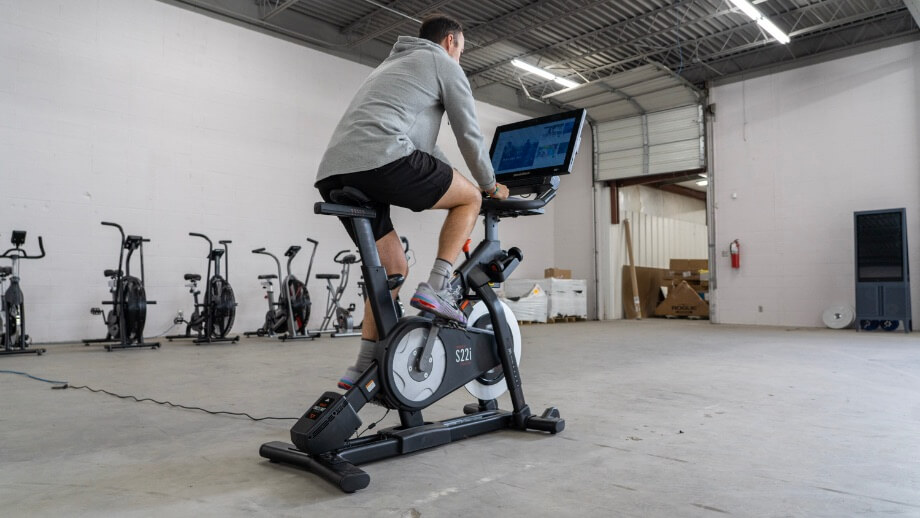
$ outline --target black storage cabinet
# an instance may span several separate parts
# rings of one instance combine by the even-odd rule
[[[912,329],[910,295],[906,209],[895,209],[854,212],[855,241],[856,315],[857,329],[863,329],[863,321],[899,321],[906,333]]]

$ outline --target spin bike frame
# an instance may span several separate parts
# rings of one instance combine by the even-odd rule
[[[20,247],[25,243],[26,232],[13,230],[11,241],[14,247],[7,250],[0,256],[11,260],[11,265],[5,274],[0,274],[0,297],[2,297],[2,312],[5,320],[0,335],[3,339],[3,347],[0,351],[0,355],[27,354],[35,354],[40,355],[47,351],[43,348],[30,349],[26,338],[25,327],[24,296],[20,287],[19,260],[24,259],[39,259],[45,257],[42,236],[38,237],[40,255],[30,255]],[[15,317],[9,313],[14,306],[20,306],[19,323],[10,322]],[[18,338],[15,343],[11,343],[11,336],[14,324],[18,329]],[[10,285],[5,291],[1,286],[8,276]]]
[[[376,360],[344,395],[326,391],[291,429],[292,444],[276,441],[261,445],[260,455],[275,462],[294,464],[320,476],[347,493],[362,489],[369,484],[369,476],[356,465],[414,452],[502,429],[535,430],[553,433],[562,432],[565,424],[554,407],[548,408],[541,417],[533,415],[525,401],[511,333],[498,298],[488,283],[503,281],[522,259],[520,251],[503,251],[498,238],[497,227],[500,218],[543,213],[542,207],[555,196],[558,179],[535,199],[484,200],[481,211],[485,218],[485,238],[457,270],[454,281],[467,295],[470,290],[486,305],[491,319],[498,356],[511,397],[513,412],[499,410],[495,399],[464,406],[464,416],[437,422],[425,422],[420,411],[399,410],[400,426],[384,429],[374,435],[341,441],[338,437],[348,437],[362,424],[356,413],[380,394],[383,383]],[[397,322],[395,305],[387,284],[387,275],[377,252],[370,222],[375,216],[375,210],[353,205],[316,203],[315,213],[349,218],[356,233],[367,293],[381,342],[394,330]]]

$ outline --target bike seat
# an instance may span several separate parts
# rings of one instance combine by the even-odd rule
[[[318,279],[339,279],[341,275],[337,274],[317,274],[316,277]]]
[[[339,262],[343,264],[354,264],[357,262],[357,258],[354,254],[350,254],[345,256],[337,262]]]
[[[10,266],[6,266],[4,267],[0,267],[0,277],[4,277],[9,276],[12,274],[12,267]]]
[[[201,275],[197,274],[185,274],[184,276],[184,280],[189,281],[194,281],[196,282],[201,280]]]
[[[277,279],[277,275],[275,274],[268,274],[264,275],[259,275],[258,278],[260,280],[264,280]]]
[[[330,198],[334,203],[359,206],[369,206],[373,201],[364,193],[358,189],[351,186],[346,186],[342,188],[333,190],[329,193]]]
[[[334,203],[329,203],[317,202],[314,206],[314,213],[319,214],[332,215],[349,218],[367,218],[372,219],[376,218],[376,211],[373,207],[373,202],[368,196],[356,188],[350,186],[346,186],[341,189],[332,190],[329,194],[329,198]]]
[[[104,272],[104,276],[107,277],[112,277],[121,276],[123,272],[122,271],[122,270],[105,269]]]

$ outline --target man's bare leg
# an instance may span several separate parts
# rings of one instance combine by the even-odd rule
[[[406,260],[405,253],[397,232],[394,230],[377,240],[376,244],[382,265],[386,270],[387,275],[400,274],[407,277],[408,271],[408,264]],[[365,303],[364,308],[364,318],[362,326],[362,340],[378,341],[378,333],[370,303]],[[392,290],[391,295],[395,299],[399,291],[399,286],[396,289]]]
[[[379,337],[374,316],[370,304],[367,300],[364,305],[364,317],[361,333],[361,342],[355,364],[347,368],[340,380],[338,386],[346,390],[355,382],[360,375],[373,361],[376,351],[376,343]],[[408,266],[402,244],[395,229],[376,241],[376,245],[381,262],[388,275],[397,274],[408,275]],[[399,291],[399,287],[391,291],[391,296],[395,299]]]
[[[431,209],[447,209],[448,213],[441,230],[439,238],[438,258],[453,264],[470,234],[476,222],[481,206],[482,197],[480,189],[454,169],[452,182],[450,188]]]

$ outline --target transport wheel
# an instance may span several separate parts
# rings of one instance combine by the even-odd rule
[[[869,331],[877,329],[880,325],[880,321],[876,320],[871,320],[865,319],[860,321],[860,325],[861,329]]]
[[[898,329],[900,322],[897,320],[885,320],[880,323],[881,328],[886,331],[894,331]]]

